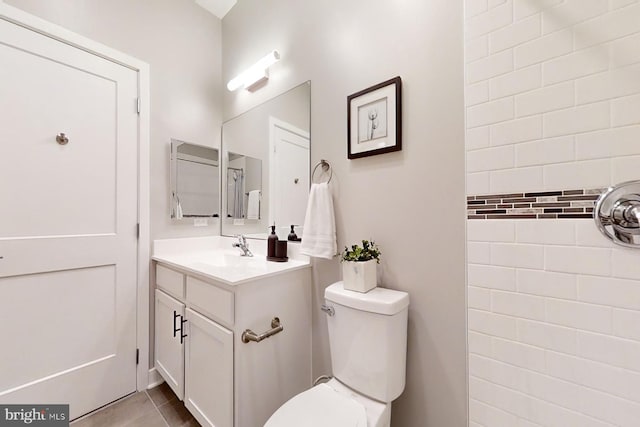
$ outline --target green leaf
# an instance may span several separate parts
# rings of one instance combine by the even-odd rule
[[[344,251],[341,255],[343,261],[349,261],[362,262],[371,260],[375,259],[380,264],[380,260],[381,252],[377,246],[374,241],[362,240],[362,247],[356,244],[352,245],[350,250],[346,245]]]

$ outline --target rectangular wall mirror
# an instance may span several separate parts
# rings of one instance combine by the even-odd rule
[[[171,218],[178,220],[185,218],[208,217],[220,217],[219,200],[220,181],[219,176],[219,153],[218,149],[203,146],[172,139],[171,144]]]
[[[221,234],[229,236],[240,234],[253,238],[267,238],[269,226],[275,223],[279,237],[286,240],[291,225],[296,225],[296,232],[301,235],[309,192],[310,178],[310,82],[306,82],[224,123],[222,135],[222,187],[224,191],[222,199],[222,210],[225,214],[221,221]]]

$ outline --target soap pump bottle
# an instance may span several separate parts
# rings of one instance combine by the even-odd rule
[[[295,231],[295,225],[291,225],[291,230],[288,236],[288,240],[291,241],[297,241],[299,240],[297,235]]]
[[[268,237],[267,247],[267,257],[270,258],[275,257],[276,249],[276,244],[278,240],[278,237],[275,231],[276,227],[275,224],[271,226],[271,233]]]

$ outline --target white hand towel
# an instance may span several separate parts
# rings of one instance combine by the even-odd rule
[[[183,212],[180,201],[177,199],[176,213],[175,218],[181,220],[179,219],[183,219]]]
[[[337,249],[334,210],[332,196],[329,186],[325,181],[324,183],[312,184],[309,196],[302,237],[301,249],[301,253],[314,257],[330,259],[336,255]]]
[[[260,190],[253,190],[249,191],[248,200],[247,215],[247,219],[251,219],[256,220],[260,219]]]

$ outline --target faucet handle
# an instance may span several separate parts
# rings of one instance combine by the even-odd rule
[[[247,245],[246,242],[246,237],[242,234],[237,234],[239,235],[234,236],[238,238],[238,243],[239,243],[245,246]]]

